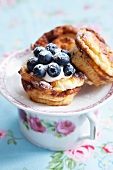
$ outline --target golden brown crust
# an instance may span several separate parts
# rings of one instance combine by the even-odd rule
[[[72,76],[69,80],[72,81],[76,80],[75,81],[79,80],[81,84],[81,85],[72,89],[68,89],[63,91],[64,90],[54,90],[57,89],[57,85],[60,83],[63,85],[64,82],[68,80],[66,79],[63,79],[53,82],[50,83],[43,80],[44,79],[37,78],[29,72],[25,64],[20,70],[19,73],[21,75],[22,79],[22,84],[24,88],[24,89],[28,94],[29,97],[34,101],[40,103],[44,103],[48,105],[58,106],[63,105],[67,105],[71,103],[73,99],[74,96],[80,91],[81,87],[84,83],[84,79],[80,76],[78,77]],[[57,83],[58,81],[58,84]]]
[[[43,103],[49,105],[56,106],[69,105],[72,101],[74,96],[80,91],[81,87],[77,87],[73,89],[68,90],[61,92],[57,92],[50,88],[51,89],[42,88],[44,87],[40,85],[39,88],[35,88],[32,83],[29,83],[29,82],[22,79],[22,83],[25,90],[27,92],[29,97],[30,97],[30,99],[38,103]]]
[[[71,56],[72,61],[76,66],[79,69],[86,75],[91,82],[97,86],[101,84],[111,83],[113,80],[113,53],[110,49],[108,45],[106,44],[104,40],[99,34],[94,31],[90,29],[84,28],[83,28],[79,30],[75,38],[75,46],[71,52],[72,55]]]
[[[65,26],[61,26],[57,27],[50,31],[43,34],[35,43],[36,44],[32,44],[31,47],[32,51],[35,47],[40,46],[44,46],[44,47],[48,44],[52,42],[53,43],[57,45],[59,47],[63,49],[69,50],[75,45],[75,41],[74,41],[76,33],[77,33],[78,29],[74,27],[70,26],[66,26],[68,25]]]

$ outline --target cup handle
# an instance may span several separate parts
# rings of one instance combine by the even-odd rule
[[[90,125],[90,132],[89,139],[91,140],[95,140],[96,136],[97,128],[96,124],[97,126],[97,121],[95,116],[91,113],[86,113],[86,115],[85,115],[89,121]]]
[[[82,137],[81,137],[77,140],[80,140],[78,141],[87,139],[94,140],[96,139],[97,129],[97,119],[94,114],[90,112],[91,113],[86,113],[83,115],[81,115],[85,117],[89,120],[90,126],[90,135]]]

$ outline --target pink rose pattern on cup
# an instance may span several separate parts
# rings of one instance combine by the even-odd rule
[[[25,113],[26,112],[20,109],[18,109],[20,118],[24,121],[22,122],[27,122],[27,114]]]
[[[64,121],[63,121],[56,123],[56,124],[55,128],[56,132],[62,134],[67,135],[73,132],[74,131],[76,126],[70,121],[68,120]]]
[[[76,130],[76,125],[72,122],[69,120],[61,120],[58,122],[54,122],[56,121],[52,122],[46,121],[43,119],[39,119],[38,117],[32,116],[29,114],[27,115],[23,110],[19,109],[19,115],[21,120],[25,126],[28,130],[31,129],[36,132],[43,133],[47,132],[46,131],[54,134],[55,136],[61,138],[59,137],[63,137],[66,136],[70,134]]]
[[[47,130],[46,129],[42,124],[40,120],[36,117],[30,117],[28,120],[28,121],[30,124],[30,128],[35,131],[38,132],[43,133]]]

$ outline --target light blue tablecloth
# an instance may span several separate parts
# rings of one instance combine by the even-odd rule
[[[104,38],[113,50],[113,0],[83,0],[61,0],[52,0],[54,1],[46,0],[41,1],[39,0],[0,0],[0,62],[13,52],[30,46],[30,44],[36,41],[38,37],[42,35],[43,33],[52,29],[57,26],[70,24],[79,27],[84,26],[88,26],[93,29],[99,32]],[[37,147],[28,142],[25,138],[21,133],[19,128],[18,115],[17,108],[4,99],[0,94],[0,170],[67,170],[113,170],[113,104],[113,100],[110,101],[98,110],[101,116],[100,123],[101,132],[100,133],[100,139],[98,143],[94,145],[90,145],[88,144],[81,148],[77,148],[79,152],[74,151],[74,156],[70,159],[67,152],[56,152],[43,149]],[[80,156],[78,160],[76,160],[76,156]],[[81,150],[81,157],[79,154]]]

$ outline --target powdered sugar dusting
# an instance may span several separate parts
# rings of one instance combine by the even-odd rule
[[[42,87],[46,89],[48,89],[52,88],[50,84],[44,81],[36,82],[38,81],[32,81],[33,86],[36,88]]]

